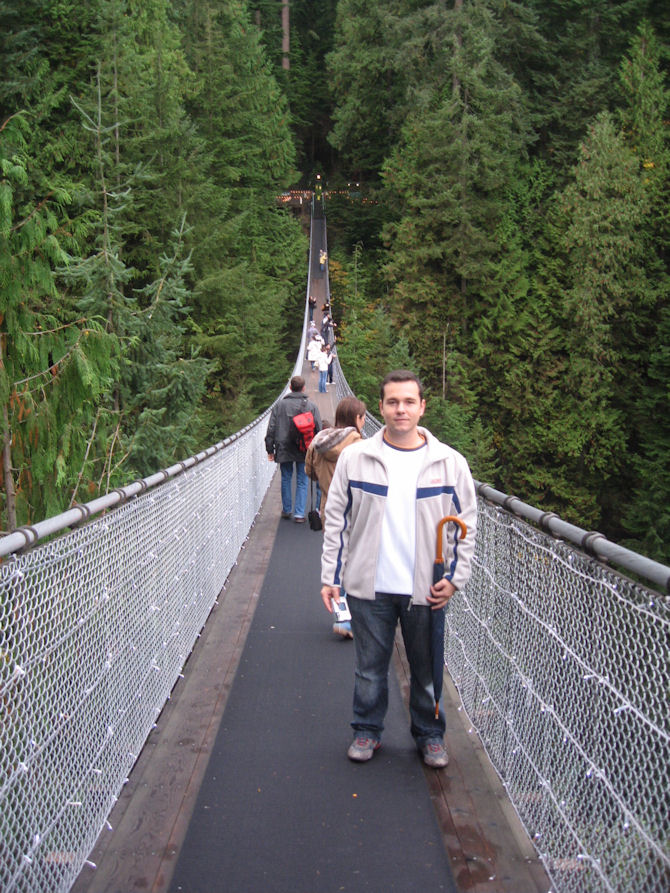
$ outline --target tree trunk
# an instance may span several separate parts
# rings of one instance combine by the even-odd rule
[[[3,432],[2,461],[4,482],[6,498],[6,511],[8,532],[17,528],[16,502],[16,496],[12,471],[11,454],[11,434],[9,424],[9,418],[6,404],[3,408]]]
[[[288,70],[290,67],[290,60],[289,56],[290,48],[290,31],[289,8],[289,0],[282,0],[282,68]]]

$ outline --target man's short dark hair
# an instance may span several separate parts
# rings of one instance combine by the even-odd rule
[[[290,390],[293,392],[298,392],[302,391],[305,387],[306,382],[302,376],[298,375],[291,378],[290,383]]]
[[[423,388],[422,382],[414,372],[404,369],[390,371],[384,378],[380,387],[380,401],[384,401],[384,393],[386,384],[394,382],[399,382],[414,381],[418,387],[420,401],[424,399]]]

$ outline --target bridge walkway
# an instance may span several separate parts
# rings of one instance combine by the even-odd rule
[[[98,867],[85,866],[73,888],[76,893],[129,893],[136,890],[177,893],[334,893],[338,891],[473,891],[477,893],[546,893],[551,885],[461,707],[458,696],[447,676],[444,701],[450,764],[440,772],[424,769],[411,741],[406,703],[408,684],[401,639],[397,640],[384,745],[369,764],[355,765],[346,759],[353,680],[353,643],[335,637],[319,596],[320,533],[280,519],[279,475],[275,476],[245,547],[185,667],[184,674],[157,723],[89,860]],[[308,394],[317,402],[323,417],[334,419],[334,387],[325,395],[316,393],[317,375],[304,366]],[[324,296],[316,269],[311,285],[320,309]]]

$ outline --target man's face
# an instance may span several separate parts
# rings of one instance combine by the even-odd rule
[[[425,410],[425,400],[420,398],[418,384],[412,380],[403,382],[390,382],[386,384],[384,391],[384,397],[380,404],[380,412],[386,425],[391,438],[404,438],[415,431],[417,425]]]

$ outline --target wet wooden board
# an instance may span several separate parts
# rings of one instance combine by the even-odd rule
[[[460,890],[478,893],[549,893],[551,884],[532,844],[521,824],[488,758],[461,705],[459,695],[449,676],[445,673],[442,706],[445,713],[447,729],[445,739],[449,755],[449,764],[445,769],[437,771],[426,768],[424,770],[455,878]],[[394,661],[406,705],[409,699],[409,672],[401,637],[398,631]]]

